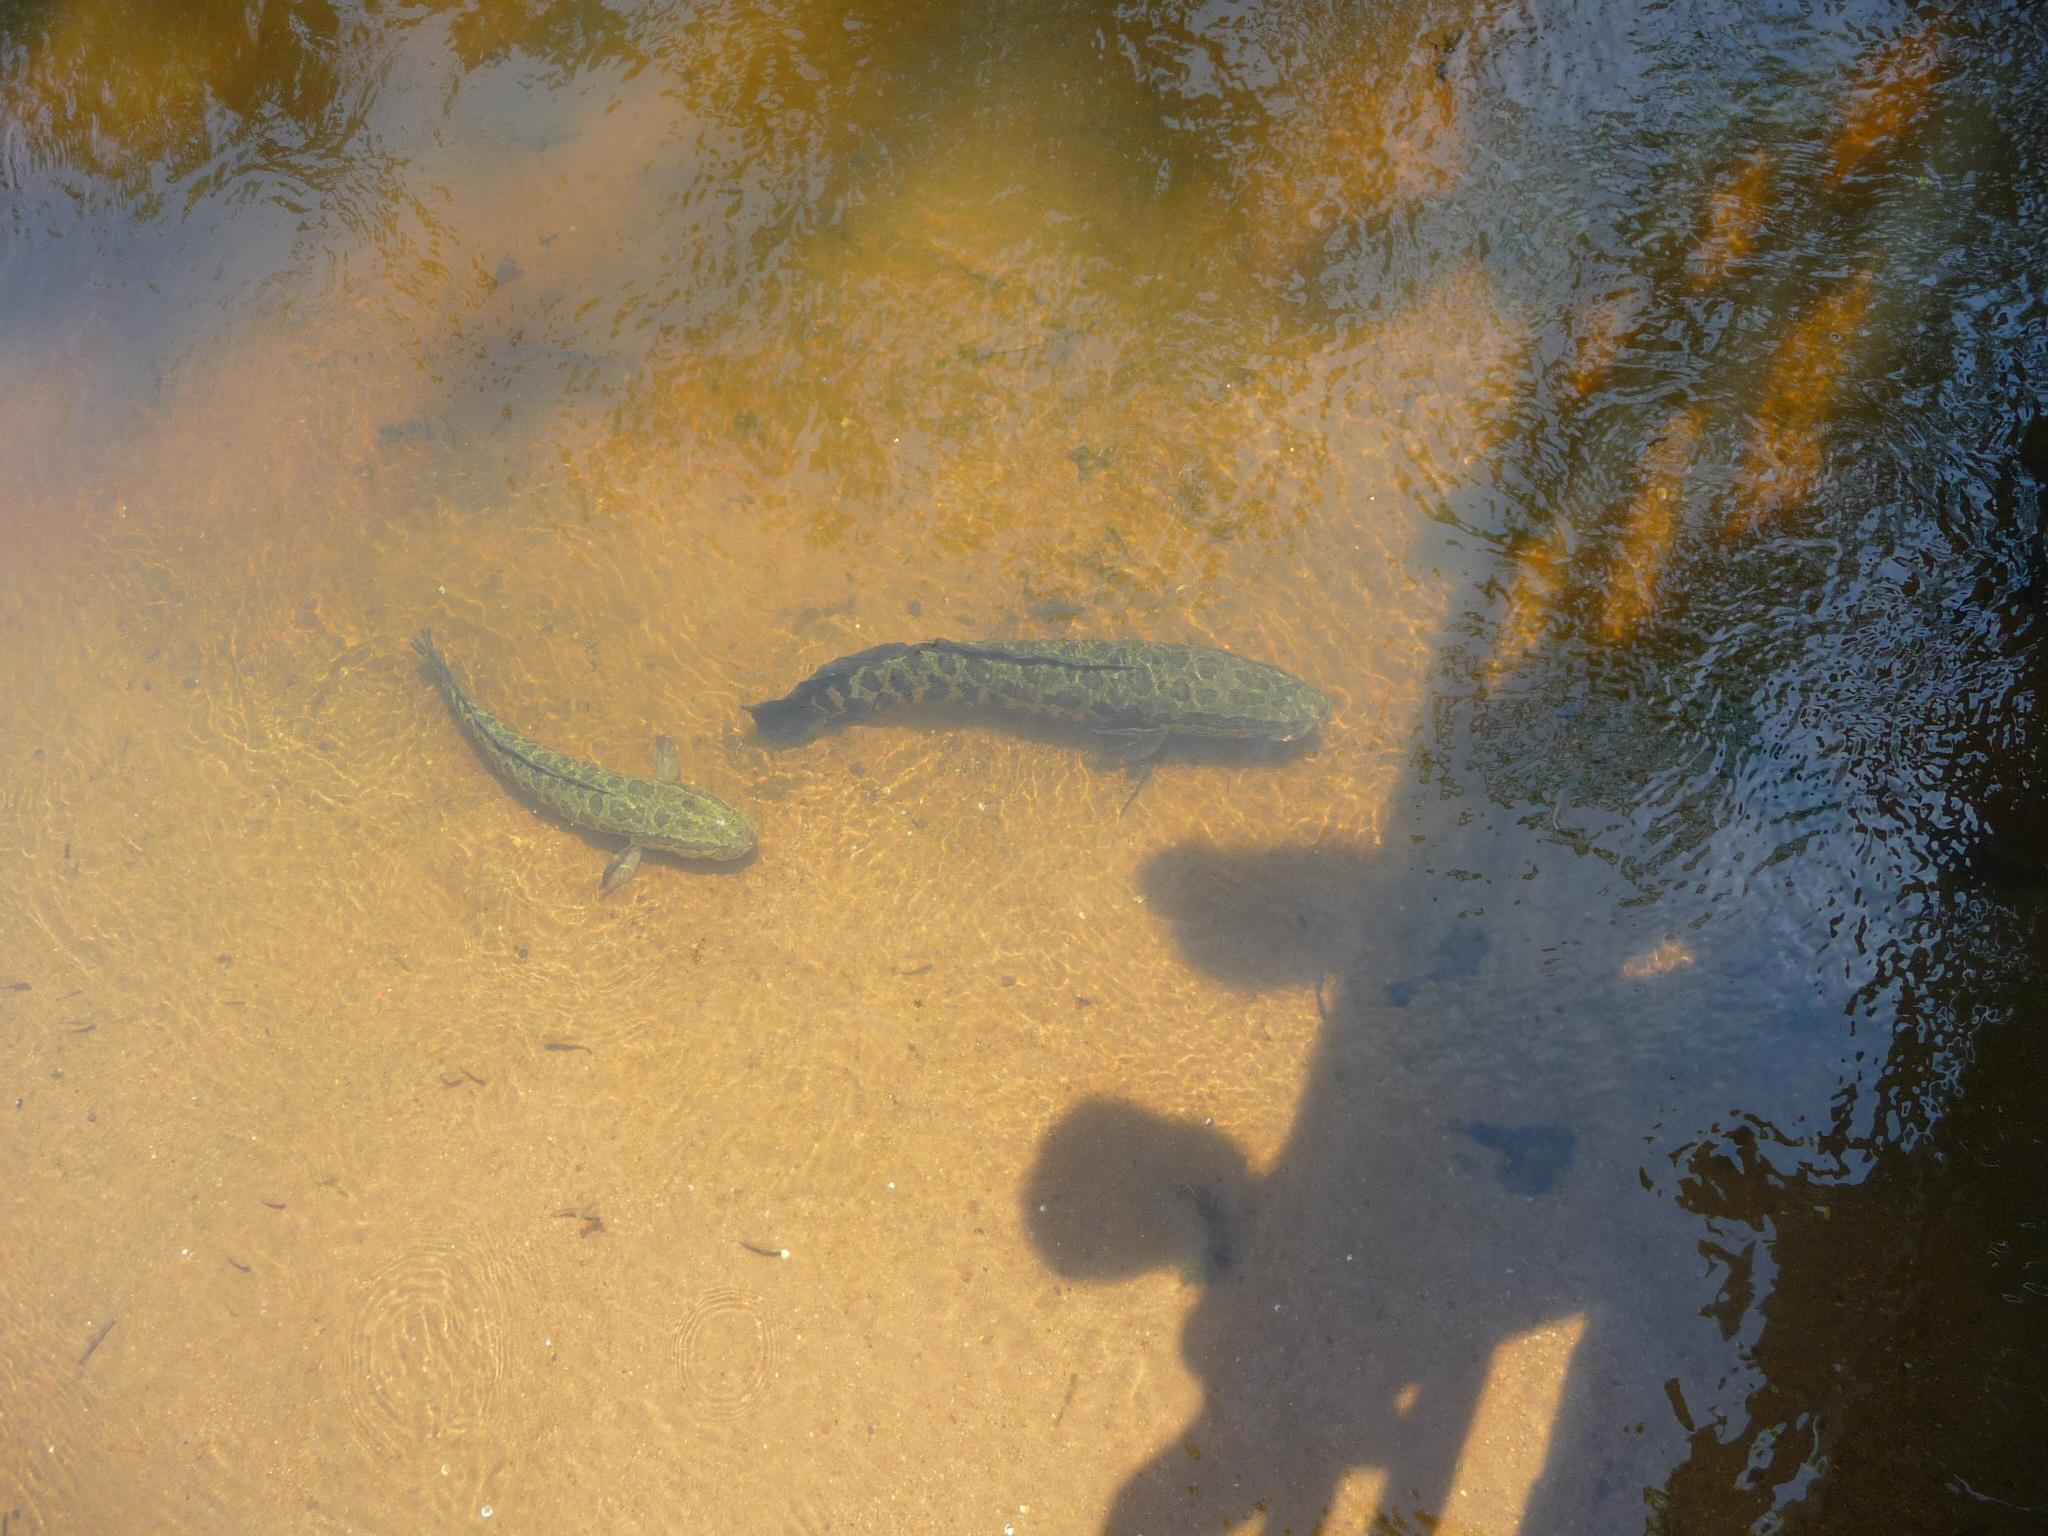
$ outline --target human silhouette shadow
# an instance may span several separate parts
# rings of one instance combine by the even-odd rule
[[[1546,936],[1529,931],[1497,943],[1499,924],[1441,909],[1441,872],[1363,849],[1186,847],[1156,857],[1142,877],[1149,904],[1168,919],[1188,960],[1227,983],[1255,988],[1296,987],[1323,1022],[1288,1145],[1262,1177],[1223,1131],[1114,1099],[1090,1099],[1071,1110],[1046,1136],[1022,1197],[1028,1231],[1050,1267],[1068,1278],[1101,1283],[1170,1267],[1204,1290],[1183,1335],[1183,1356],[1206,1392],[1200,1416],[1125,1482],[1104,1528],[1115,1536],[1227,1531],[1252,1518],[1267,1536],[1322,1530],[1343,1479],[1357,1468],[1382,1470],[1380,1530],[1420,1529],[1441,1512],[1501,1340],[1597,1308],[1584,1275],[1553,1261],[1581,1173],[1553,1074],[1516,1061],[1524,1022],[1505,1010]]]

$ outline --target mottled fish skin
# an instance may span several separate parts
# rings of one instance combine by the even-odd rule
[[[783,698],[751,707],[759,729],[772,738],[795,739],[833,721],[865,719],[898,704],[939,703],[986,707],[1069,721],[1102,733],[1129,736],[1157,734],[1289,743],[1315,733],[1328,719],[1331,704],[1324,694],[1277,668],[1206,646],[1125,641],[931,641],[880,646],[828,663]]]
[[[754,847],[754,828],[740,812],[707,791],[613,772],[548,749],[521,736],[468,698],[435,646],[431,632],[425,630],[413,641],[466,735],[499,776],[575,825],[680,856],[726,861],[742,857]]]

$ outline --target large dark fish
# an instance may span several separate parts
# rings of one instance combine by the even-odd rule
[[[1069,721],[1090,729],[1132,757],[1150,756],[1172,735],[1286,743],[1311,735],[1327,720],[1331,707],[1326,695],[1277,668],[1205,646],[1124,641],[933,641],[878,646],[828,663],[783,698],[750,707],[758,728],[771,739],[796,740],[831,722],[867,719],[897,704],[965,704]]]
[[[548,749],[524,738],[468,698],[435,645],[430,631],[423,631],[413,642],[462,728],[491,767],[514,786],[577,826],[626,839],[626,846],[605,871],[604,890],[622,885],[637,869],[643,847],[693,858],[728,860],[742,857],[755,845],[754,829],[746,818],[716,795],[680,783],[675,744],[666,737],[656,737],[656,779],[647,779],[616,773]]]

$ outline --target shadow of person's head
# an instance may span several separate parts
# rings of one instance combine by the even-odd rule
[[[1032,1239],[1050,1267],[1068,1278],[1107,1282],[1161,1267],[1177,1268],[1192,1280],[1208,1282],[1230,1271],[1239,1256],[1250,1181],[1245,1158],[1226,1136],[1198,1123],[1163,1117],[1125,1101],[1091,1098],[1070,1111],[1045,1138],[1024,1190],[1024,1214]]]

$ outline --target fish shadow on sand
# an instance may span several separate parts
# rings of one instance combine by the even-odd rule
[[[1166,734],[1154,750],[1133,749],[1118,736],[1075,722],[959,703],[899,704],[873,716],[821,722],[787,734],[754,729],[753,739],[777,752],[793,751],[843,731],[900,729],[923,731],[986,731],[1029,742],[1092,754],[1106,767],[1143,771],[1157,766],[1191,764],[1235,766],[1271,765],[1292,761],[1318,749],[1315,735],[1289,742]]]
[[[1103,1528],[1115,1536],[1171,1536],[1246,1528],[1277,1536],[1322,1530],[1345,1479],[1359,1469],[1383,1471],[1380,1531],[1424,1530],[1443,1510],[1500,1341],[1587,1312],[1589,1297],[1541,1255],[1561,1195],[1575,1185],[1571,1132],[1530,1110],[1555,1113],[1544,1088],[1512,1089],[1518,1020],[1488,1018],[1517,982],[1499,963],[1488,928],[1436,905],[1424,873],[1384,854],[1301,847],[1272,850],[1173,849],[1143,873],[1144,892],[1195,966],[1234,986],[1298,988],[1323,1020],[1287,1146],[1262,1174],[1224,1131],[1115,1099],[1093,1098],[1073,1108],[1046,1133],[1022,1197],[1024,1222],[1043,1259],[1061,1276],[1098,1284],[1168,1267],[1204,1289],[1182,1335],[1183,1356],[1206,1394],[1199,1416],[1126,1481]],[[1509,1058],[1508,1072],[1473,1087],[1469,1057],[1476,1048]]]

